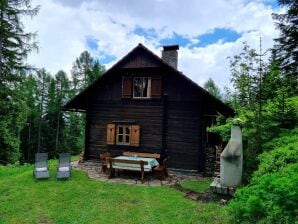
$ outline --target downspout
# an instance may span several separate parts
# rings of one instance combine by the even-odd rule
[[[205,123],[205,119],[203,115],[203,111],[201,106],[199,106],[199,111],[200,121],[199,126],[200,124],[199,131],[199,145],[198,160],[198,172],[203,173],[205,172],[205,155],[204,155],[206,150],[205,149],[204,129]],[[200,100],[200,104],[198,105],[206,105],[202,103],[202,100]]]
[[[161,158],[166,158],[168,156],[167,147],[167,137],[168,115],[168,96],[165,92],[162,97],[162,141],[161,154]]]
[[[87,147],[89,136],[89,132],[90,126],[89,121],[88,110],[86,110],[85,117],[85,137],[84,141],[83,156],[83,160],[86,160],[87,156],[86,149],[87,151]]]

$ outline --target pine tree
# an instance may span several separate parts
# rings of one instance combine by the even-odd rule
[[[0,3],[0,149],[1,147],[0,156],[1,163],[13,163],[19,160],[20,135],[21,130],[25,123],[27,109],[21,86],[25,73],[30,67],[24,63],[24,60],[30,51],[38,47],[34,41],[35,34],[31,33],[26,33],[20,20],[22,16],[33,16],[37,14],[39,8],[32,8],[29,0],[1,0]]]
[[[92,68],[89,75],[88,76],[87,81],[87,85],[90,85],[91,84],[105,72],[105,68],[104,66],[100,64],[98,60],[95,60],[92,66]]]
[[[34,41],[36,34],[32,33],[26,33],[20,20],[22,16],[35,16],[38,12],[39,7],[33,8],[31,7],[30,0],[1,0],[0,5],[0,65],[1,81],[12,81],[16,80],[19,75],[19,71],[30,68],[30,66],[24,64],[24,59],[27,57],[28,53],[35,49],[37,49],[37,45]]]
[[[220,90],[216,85],[214,81],[210,78],[209,78],[207,82],[204,85],[204,89],[206,90],[212,95],[219,99],[223,98],[222,97],[220,91]]]
[[[45,106],[43,114],[42,124],[43,130],[47,130],[46,131],[42,131],[43,147],[49,154],[50,158],[54,158],[56,154],[55,149],[55,140],[57,124],[57,119],[58,107],[57,103],[56,86],[55,80],[52,76],[48,76],[47,84],[47,88],[45,94],[44,103],[45,101]]]
[[[68,99],[69,89],[69,81],[65,72],[63,71],[59,71],[56,75],[55,77],[56,87],[57,109],[56,126],[55,149],[55,153],[68,151],[71,146],[66,143],[68,142],[62,141],[66,139],[66,135],[65,135],[67,130],[65,130],[65,119],[61,110],[62,106],[66,103]]]
[[[26,82],[24,83],[23,90],[27,100],[27,105],[29,106],[29,110],[27,118],[27,125],[23,129],[21,135],[22,144],[21,146],[21,150],[23,154],[23,161],[32,162],[34,158],[34,154],[39,150],[48,152],[50,157],[51,158],[55,158],[59,152],[64,152],[71,148],[71,143],[67,141],[68,132],[72,132],[72,130],[68,130],[66,127],[67,118],[61,110],[61,108],[69,99],[69,81],[65,72],[59,71],[54,78],[42,68],[34,75],[30,75],[26,78]]]
[[[105,69],[98,61],[93,59],[88,51],[83,51],[80,55],[75,61],[71,72],[72,79],[71,84],[72,82],[71,90],[69,93],[69,97],[71,98],[73,97],[96,80],[99,77],[104,73]],[[67,136],[68,142],[71,147],[72,153],[79,153],[83,149],[84,139],[85,119],[85,115],[80,113],[73,113],[75,112],[70,113],[66,112],[64,115],[67,128],[71,132],[67,132]]]
[[[48,101],[48,97],[49,85],[51,81],[51,75],[47,73],[45,69],[42,69],[37,72],[38,93],[39,116],[38,127],[38,139],[37,152],[47,151],[45,141],[44,143],[45,137],[44,132],[46,132],[47,131],[43,131],[44,122],[46,121],[45,119],[45,115],[47,115],[47,111],[49,110],[47,102]]]
[[[298,84],[297,80],[298,72],[298,47],[297,49],[298,43],[298,0],[278,0],[280,6],[287,7],[287,13],[276,14],[276,13],[272,15],[274,20],[276,21],[276,25],[280,32],[279,38],[275,39],[276,44],[274,48],[276,52],[277,58],[279,60],[281,69],[284,76],[287,81],[287,85],[288,91],[292,96],[298,93]]]
[[[75,61],[73,64],[72,71],[71,71],[73,83],[73,88],[76,94],[80,91],[85,88],[98,78],[98,77],[102,75],[105,70],[104,66],[101,65],[98,61],[93,59],[88,51],[83,51],[80,55]]]
[[[231,83],[233,84],[234,90],[230,91],[232,103],[231,103],[236,111],[237,116],[241,118],[243,126],[244,166],[244,176],[247,181],[257,166],[257,156],[264,151],[264,144],[280,134],[285,129],[292,129],[297,123],[297,117],[287,85],[288,79],[285,77],[280,68],[280,62],[277,58],[275,49],[272,50],[270,58],[268,62],[263,61],[264,55],[269,52],[262,50],[261,40],[259,51],[251,48],[245,43],[241,53],[230,58]],[[210,130],[222,134],[222,136],[229,136],[231,121],[228,121],[225,125],[216,127]]]
[[[22,158],[22,162],[26,162],[25,161],[29,162],[33,160],[34,158],[33,156],[36,151],[37,147],[37,131],[39,116],[39,112],[38,95],[39,97],[37,79],[34,75],[30,74],[26,78],[23,84],[22,89],[24,96],[26,100],[26,104],[28,107],[26,126],[22,129],[21,136],[21,151],[23,155]]]
[[[74,89],[79,91],[83,89],[87,86],[88,82],[87,83],[88,77],[89,74],[90,76],[91,72],[93,63],[93,59],[88,51],[85,51],[81,53],[81,54],[75,61],[73,65],[71,73],[72,73],[73,85]]]

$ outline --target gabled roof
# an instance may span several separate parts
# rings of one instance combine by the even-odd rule
[[[186,80],[192,85],[208,97],[215,101],[215,102],[222,110],[226,111],[226,114],[232,115],[234,114],[234,110],[212,95],[207,91],[201,87],[181,72],[171,66],[165,62],[151,51],[140,43],[135,47],[129,53],[122,58],[101,76],[72,99],[62,107],[65,110],[70,110],[74,109],[76,111],[85,111],[81,109],[83,108],[77,108],[73,105],[76,105],[81,102],[82,104],[84,100],[84,96],[93,88],[101,82],[111,73],[121,66],[122,62],[123,63],[138,51],[142,51],[148,55],[150,57],[155,60],[157,64],[168,69],[173,72],[182,77]]]

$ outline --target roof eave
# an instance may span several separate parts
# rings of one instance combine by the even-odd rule
[[[64,110],[69,110],[73,109],[78,110],[82,110],[86,111],[86,106],[82,106],[79,108],[74,106],[78,100],[83,97],[86,92],[92,88],[100,81],[105,78],[108,74],[115,70],[116,68],[139,48],[143,49],[149,53],[153,57],[158,61],[162,64],[161,65],[174,72],[181,76],[209,97],[213,99],[216,103],[223,107],[225,111],[228,116],[233,116],[235,113],[235,111],[227,105],[204,89],[181,72],[171,66],[165,62],[159,57],[156,55],[150,50],[141,44],[139,44],[134,48],[127,54],[123,57],[115,64],[109,69],[105,72],[96,80],[68,102],[62,107],[66,109]],[[84,102],[84,99],[80,99],[83,100]]]

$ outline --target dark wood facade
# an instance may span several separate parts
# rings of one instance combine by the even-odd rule
[[[230,117],[234,111],[212,96],[177,70],[168,65],[142,45],[138,46],[106,72],[102,77],[65,105],[65,110],[86,111],[86,128],[85,155],[90,159],[97,158],[100,152],[109,151],[113,156],[120,155],[124,151],[152,152],[159,153],[163,156],[169,156],[169,167],[180,169],[193,170],[201,172],[205,170],[205,130],[209,120],[208,116],[220,113]],[[134,125],[139,127],[139,138],[137,143],[132,145],[120,145],[115,142],[108,142],[109,135],[108,124],[115,124],[109,127],[115,127],[123,125]],[[132,83],[135,77],[150,77],[150,97],[141,99],[134,98]],[[116,141],[112,137],[109,141]],[[111,133],[115,132],[111,129]]]

